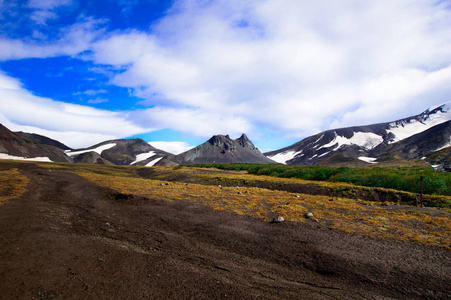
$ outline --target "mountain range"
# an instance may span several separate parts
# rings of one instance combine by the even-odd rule
[[[428,109],[421,114],[391,122],[327,130],[304,139],[288,147],[262,154],[244,133],[239,139],[232,139],[227,135],[215,135],[204,143],[183,153],[175,155],[156,148],[141,139],[121,139],[106,141],[87,148],[74,150],[63,144],[47,137],[31,133],[13,132],[0,124],[0,158],[62,162],[116,165],[151,166],[171,166],[198,163],[278,163],[300,165],[318,165],[363,167],[372,164],[380,166],[401,166],[406,163],[410,166],[414,165],[423,166],[431,165],[440,170],[451,171],[451,102]]]
[[[369,163],[392,162],[403,160],[418,160],[431,164],[440,169],[448,169],[447,153],[451,151],[450,145],[451,117],[451,104],[447,103],[436,107],[430,108],[418,115],[391,122],[375,124],[364,126],[358,126],[328,130],[306,138],[292,145],[282,149],[265,153],[270,158],[280,163],[299,165],[318,165],[341,166],[345,165],[358,166],[363,166]]]

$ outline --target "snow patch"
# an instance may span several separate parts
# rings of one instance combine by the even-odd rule
[[[330,151],[326,152],[318,156],[319,157],[325,156],[326,155],[330,153]]]
[[[286,164],[287,161],[293,159],[294,157],[302,152],[289,151],[287,152],[279,153],[275,155],[271,156],[267,156],[271,159],[279,163]]]
[[[162,157],[158,158],[153,160],[147,164],[145,165],[148,166],[153,166],[162,159],[164,158]]]
[[[0,153],[0,159],[8,159],[15,160],[28,161],[47,162],[54,162],[51,160],[47,157],[39,157],[29,158],[14,156],[4,153]]]
[[[310,160],[318,156],[317,154],[314,154],[312,157],[308,158]]]
[[[89,152],[97,152],[100,156],[102,152],[116,146],[116,143],[108,143],[110,144],[106,144],[93,149],[89,149],[77,151],[68,151],[66,154],[70,156],[74,156]]]
[[[376,162],[377,158],[367,157],[358,157],[358,159],[367,163],[378,163]]]
[[[129,165],[132,165],[136,163],[147,159],[151,157],[156,155],[156,152],[152,151],[151,151],[147,153],[142,153],[137,155],[135,161],[134,161]]]
[[[439,151],[450,146],[451,146],[451,135],[449,138],[449,141],[444,145],[441,147],[440,147],[433,152],[435,152]]]
[[[383,142],[383,137],[373,133],[369,132],[355,132],[351,138],[347,138],[342,136],[340,136],[335,133],[335,138],[330,142],[320,147],[319,149],[324,148],[328,148],[334,146],[336,147],[332,150],[335,150],[344,145],[356,145],[364,148],[368,150],[374,148]]]

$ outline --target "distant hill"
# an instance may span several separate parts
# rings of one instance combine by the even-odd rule
[[[69,151],[66,152],[67,155],[73,158],[76,162],[106,164],[125,165],[146,166],[152,166],[160,160],[168,156],[173,156],[172,154],[158,149],[141,139],[118,139],[103,142],[87,148]]]

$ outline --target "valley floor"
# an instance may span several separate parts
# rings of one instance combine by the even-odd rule
[[[11,163],[0,164],[0,170],[18,169],[31,180],[26,192],[18,198],[12,199],[0,207],[0,294],[2,299],[420,299],[451,299],[451,253],[448,249],[385,239],[377,239],[328,229],[315,222],[298,222],[270,223],[261,219],[219,210],[181,200],[163,201],[158,198],[126,195],[95,184],[76,174],[31,163]]]

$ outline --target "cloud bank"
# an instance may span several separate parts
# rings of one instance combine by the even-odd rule
[[[96,109],[85,106],[70,104],[36,96],[24,89],[19,81],[0,73],[0,122],[11,130],[18,131],[32,132],[47,136],[56,139],[73,148],[80,148],[111,139],[122,138],[154,130],[150,128],[136,126],[133,121],[128,119],[128,114],[125,112],[114,112]]]
[[[113,84],[132,88],[151,108],[142,113],[141,121],[207,136],[211,130],[227,130],[234,135],[239,130],[257,134],[259,127],[293,137],[300,137],[333,127],[388,121],[421,112],[429,106],[448,101],[451,94],[448,82],[451,78],[451,15],[445,2],[418,0],[410,1],[299,1],[270,0],[260,1],[177,1],[165,18],[147,32],[117,32],[93,45],[93,56],[96,63],[114,66],[126,70],[110,79]]]

